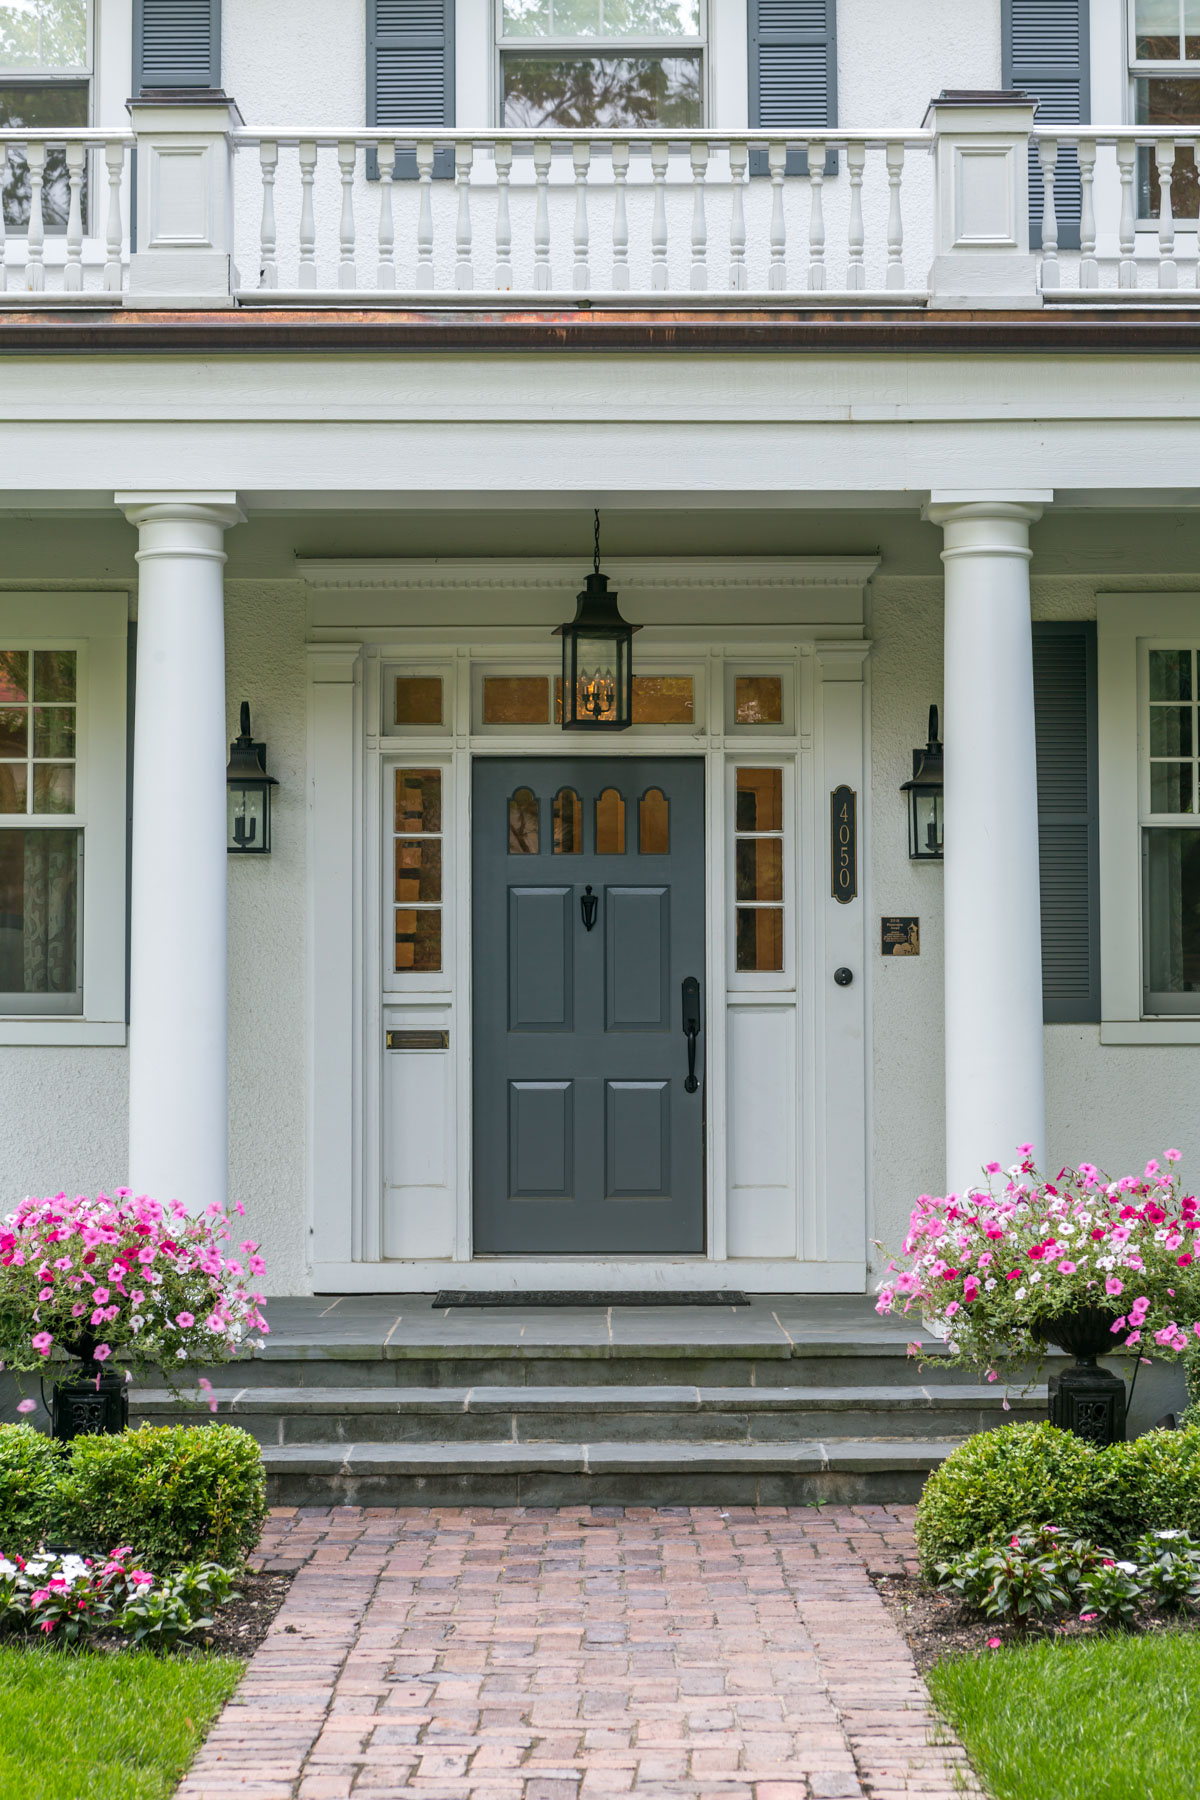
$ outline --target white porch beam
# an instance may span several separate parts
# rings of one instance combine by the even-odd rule
[[[225,529],[244,518],[232,493],[117,493],[114,500],[139,531],[139,587],[132,838],[129,1099],[129,1185],[160,1200],[181,1199],[195,1212],[227,1195],[227,1116],[226,747],[223,565]]]
[[[1051,493],[964,498],[934,495],[925,515],[943,529],[945,580],[945,1016],[947,1185],[957,1192],[978,1179],[986,1160],[1013,1161],[1018,1143],[1031,1142],[1039,1161],[1044,1157],[1045,1117],[1036,769],[1029,569],[1029,530]]]

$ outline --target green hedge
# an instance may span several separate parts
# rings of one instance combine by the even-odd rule
[[[264,1471],[258,1445],[248,1433],[231,1425],[144,1427],[112,1436],[87,1436],[61,1447],[28,1426],[0,1426],[0,1554],[28,1554],[44,1536],[66,1541],[87,1552],[103,1552],[125,1543],[158,1574],[191,1560],[238,1565],[257,1541],[266,1512]]]
[[[927,1482],[917,1509],[915,1531],[922,1570],[931,1576],[937,1564],[1025,1525],[1048,1523],[1121,1552],[1148,1530],[1182,1528],[1200,1535],[1200,1425],[1177,1431],[1152,1431],[1130,1442],[1099,1448],[1045,1423],[1018,1425],[976,1435],[955,1450]]]

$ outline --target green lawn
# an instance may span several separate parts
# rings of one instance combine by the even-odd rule
[[[146,1651],[73,1655],[50,1651],[0,1648],[0,1800],[168,1800],[215,1713],[236,1685],[245,1665],[233,1657],[162,1658]]]
[[[1175,1633],[1149,1637],[1109,1637],[1065,1643],[1045,1642],[941,1662],[926,1677],[937,1703],[958,1732],[991,1800],[1196,1800],[1194,1747],[1200,1737],[1200,1636]]]

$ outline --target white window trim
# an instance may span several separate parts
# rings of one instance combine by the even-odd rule
[[[1143,642],[1166,639],[1200,646],[1200,593],[1099,594],[1097,598],[1098,715],[1104,723],[1099,740],[1101,975],[1101,1043],[1119,1045],[1167,1045],[1200,1044],[1200,1016],[1145,1016],[1143,1012],[1142,959],[1141,803],[1142,789],[1140,666]]]
[[[25,592],[0,594],[0,638],[6,647],[83,648],[84,685],[80,688],[77,733],[78,812],[69,822],[84,828],[83,894],[81,949],[83,976],[83,1013],[76,1015],[0,1015],[0,1046],[123,1045],[126,1041],[126,884],[128,596],[124,593],[56,594]]]

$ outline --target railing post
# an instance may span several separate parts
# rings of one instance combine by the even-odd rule
[[[689,148],[693,186],[692,257],[690,284],[694,291],[706,291],[708,284],[707,253],[707,224],[705,212],[704,187],[709,155],[708,143],[694,140]]]
[[[1059,287],[1060,275],[1058,252],[1058,224],[1055,189],[1059,143],[1053,139],[1040,139],[1038,143],[1038,154],[1043,183],[1043,197],[1041,286],[1044,290]]]
[[[278,286],[277,235],[274,201],[275,183],[278,160],[278,146],[274,141],[264,140],[259,144],[259,157],[262,192],[262,211],[260,227],[260,262],[259,289],[273,289]]]
[[[220,90],[198,91],[181,100],[177,91],[148,91],[128,103],[136,138],[137,251],[131,256],[127,305],[217,308],[233,305],[238,279],[233,259],[233,130],[243,123],[235,103]]]
[[[1094,140],[1082,139],[1078,143],[1077,157],[1081,180],[1080,267],[1079,284],[1081,289],[1099,287],[1099,267],[1095,256],[1097,232],[1094,199],[1094,178],[1096,159],[1096,144]]]
[[[886,148],[886,163],[889,187],[889,204],[887,234],[888,252],[888,264],[886,274],[886,287],[890,290],[902,290],[905,285],[905,272],[903,256],[904,242],[901,197],[905,152],[904,142],[889,141]]]
[[[587,185],[591,156],[590,142],[575,142],[572,153],[575,194],[574,255],[573,284],[576,291],[586,292],[591,284],[589,257],[589,225],[587,203]]]
[[[1011,306],[1019,300],[1031,307],[1040,305],[1037,258],[1030,250],[1029,149],[1036,103],[1022,92],[943,92],[930,106],[925,121],[935,132],[935,254],[928,283],[935,303],[945,306]]]
[[[357,158],[357,146],[355,142],[342,140],[337,144],[337,156],[342,192],[342,201],[339,228],[339,288],[352,291],[357,285],[356,252],[356,229],[353,200],[353,188]]]
[[[1172,200],[1172,187],[1176,148],[1173,138],[1158,139],[1154,152],[1160,192],[1158,232],[1159,250],[1158,285],[1160,289],[1172,289],[1178,286],[1178,271],[1175,259],[1175,236]]]
[[[471,290],[474,285],[472,230],[470,211],[470,187],[473,164],[473,144],[460,142],[455,145],[455,177],[457,189],[456,258],[455,285],[461,291]]]
[[[651,287],[653,291],[666,291],[668,287],[668,229],[665,190],[669,161],[669,144],[664,141],[651,143],[650,152],[654,199],[651,233]]]
[[[846,285],[850,291],[865,289],[865,268],[864,257],[865,235],[862,205],[862,190],[866,157],[866,145],[860,143],[847,146],[847,167],[850,183],[849,254]]]

